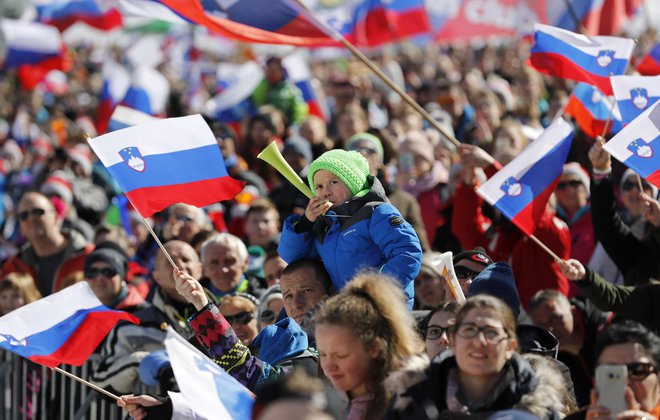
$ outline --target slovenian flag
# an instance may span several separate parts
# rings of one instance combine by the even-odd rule
[[[158,120],[158,118],[134,109],[120,105],[115,108],[108,125],[108,132],[116,131],[122,129]]]
[[[34,362],[53,368],[63,363],[79,366],[83,364],[115,325],[122,320],[139,324],[139,319],[123,311],[112,310],[102,305],[87,283],[82,281],[53,294],[17,309],[0,318],[0,347],[13,352]]]
[[[113,60],[107,60],[103,65],[102,72],[103,80],[103,84],[101,92],[99,96],[99,104],[97,108],[96,126],[97,132],[102,134],[107,131],[110,118],[116,107],[124,98],[131,84],[131,77],[127,70]]]
[[[200,207],[232,198],[243,188],[243,183],[228,176],[220,149],[212,132],[200,114],[186,117],[164,119],[123,129],[87,141],[101,161],[118,183],[136,210],[144,217],[148,217],[172,204],[180,202]]]
[[[612,90],[609,77],[624,74],[634,47],[634,40],[608,36],[596,36],[590,37],[547,25],[535,24],[534,44],[529,61],[530,65],[538,71],[545,74],[590,84],[599,88],[605,95],[612,95]]]
[[[660,42],[657,42],[654,46],[642,59],[638,65],[637,70],[641,75],[652,76],[656,75],[660,75]]]
[[[519,155],[478,189],[478,193],[489,203],[498,209],[527,235],[532,235],[546,207],[549,197],[554,191],[562,173],[564,164],[571,146],[573,131],[572,126],[559,117],[534,141]]]
[[[65,30],[76,22],[80,21],[98,29],[107,31],[122,26],[122,17],[118,10],[114,8],[104,8],[95,0],[36,0],[35,5],[37,16],[37,21],[57,27],[61,31]]]
[[[7,48],[4,63],[4,68],[17,68],[17,73],[22,86],[26,89],[33,89],[52,70],[67,70],[67,63],[64,58],[66,49],[59,31],[54,27],[40,23],[20,21],[3,18],[0,22],[0,29],[4,36]]]
[[[589,136],[593,138],[610,133],[616,133],[622,129],[621,115],[613,97],[608,97],[595,87],[584,83],[578,83],[572,93],[565,108],[565,112],[573,117],[582,131]],[[608,132],[604,133],[605,125],[608,125]]]
[[[213,118],[218,121],[230,124],[240,124],[243,120],[257,114],[257,108],[251,100],[251,95],[262,80],[264,75],[263,71],[260,65],[252,60],[240,65],[224,63],[218,67],[218,83],[220,91],[216,96],[207,101],[204,107],[204,114]]]
[[[123,105],[151,115],[164,115],[170,91],[170,86],[168,80],[157,70],[144,65],[137,68],[133,73],[131,77],[131,82],[127,92],[121,103]]]
[[[660,97],[660,76],[616,76],[611,78],[611,82],[615,97],[619,107],[624,124],[628,124],[657,101]]]
[[[656,154],[660,152],[660,103],[656,102],[629,124],[618,134],[605,144],[604,149],[617,159],[645,178],[656,187],[660,188],[660,160]]]

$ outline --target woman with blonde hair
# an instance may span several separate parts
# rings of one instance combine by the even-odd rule
[[[429,363],[423,354],[424,345],[415,329],[415,321],[406,306],[403,290],[393,279],[371,272],[361,272],[339,294],[329,299],[316,315],[316,336],[322,370],[335,389],[345,394],[348,400],[346,418],[350,420],[373,419],[382,418],[393,390],[388,389],[389,378],[394,372]]]
[[[33,277],[27,273],[9,273],[5,278],[0,281],[0,316],[8,313],[20,307],[38,300],[42,297],[35,284]]]

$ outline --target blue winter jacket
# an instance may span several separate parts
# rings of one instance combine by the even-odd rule
[[[354,276],[360,269],[372,269],[395,278],[400,282],[406,294],[408,307],[412,308],[414,293],[414,279],[420,270],[422,254],[419,240],[412,226],[402,218],[401,214],[387,199],[380,183],[375,178],[371,191],[362,197],[354,197],[349,201],[328,212],[311,225],[308,219],[294,214],[285,220],[278,248],[279,255],[288,263],[303,258],[313,258],[320,259],[329,273],[335,290],[340,291]],[[352,217],[331,217],[335,215],[349,215]]]

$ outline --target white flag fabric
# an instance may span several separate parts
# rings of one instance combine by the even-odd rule
[[[210,419],[224,420],[243,419],[250,419],[254,400],[251,392],[184,339],[170,327],[167,333],[165,344],[176,379],[182,395],[190,406],[200,415]]]

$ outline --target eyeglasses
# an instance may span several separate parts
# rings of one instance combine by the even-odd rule
[[[254,318],[254,314],[251,312],[241,312],[234,315],[225,315],[224,317],[230,325],[231,324],[236,323],[240,325],[247,325]]]
[[[471,278],[473,279],[480,273],[463,266],[457,266],[453,268],[458,279],[466,279]]]
[[[378,153],[376,149],[363,146],[352,146],[354,147],[350,147],[351,151],[355,151],[369,155],[372,155]]]
[[[637,381],[641,381],[647,378],[651,374],[657,372],[656,367],[650,363],[637,362],[633,363],[627,364],[628,375],[631,380]]]
[[[457,330],[456,333],[459,337],[467,339],[471,339],[477,337],[481,332],[485,338],[488,343],[496,344],[509,337],[507,333],[501,329],[494,327],[487,326],[485,327],[479,327],[474,324],[470,323],[465,323],[467,324],[460,325]]]
[[[270,323],[276,320],[276,314],[273,310],[266,309],[261,313],[260,317],[260,321],[263,323]]]
[[[33,208],[35,209],[23,211],[18,213],[18,216],[21,221],[27,221],[30,216],[30,215],[34,217],[39,217],[43,216],[46,212],[46,210],[38,208]]]
[[[582,181],[576,180],[572,180],[568,181],[563,181],[558,183],[557,186],[557,190],[564,190],[568,188],[569,187],[576,189],[583,185]]]
[[[193,221],[194,219],[188,216],[184,215],[175,215],[173,216],[175,220],[185,222],[183,223],[188,223]]]
[[[441,338],[443,334],[448,334],[450,330],[450,326],[446,327],[438,326],[433,325],[435,326],[429,326],[426,331],[426,336],[424,337],[428,340],[433,340]]]
[[[118,274],[119,273],[115,270],[111,268],[91,268],[84,273],[84,274],[86,278],[90,279],[94,279],[101,275],[106,278],[111,278]]]
[[[633,189],[639,189],[639,185],[638,182],[632,181],[626,181],[622,186],[622,190],[627,192]],[[647,182],[642,181],[642,188],[645,190],[651,190],[651,188]]]

